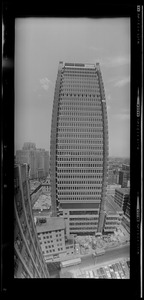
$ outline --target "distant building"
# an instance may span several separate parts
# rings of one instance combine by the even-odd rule
[[[43,218],[41,221],[41,218],[37,218],[37,220],[36,227],[42,250],[44,256],[46,261],[47,262],[55,260],[59,260],[67,256],[68,255],[73,255],[74,253],[74,244],[72,240],[70,243],[65,241],[65,222],[63,218],[59,217],[54,217],[50,218]]]
[[[33,179],[42,179],[48,176],[49,172],[49,152],[44,149],[38,148],[40,149],[36,149],[36,144],[34,143],[24,143],[22,150],[17,150],[16,153],[16,159],[17,163],[28,163],[30,166],[30,178]]]
[[[119,182],[119,172],[116,170],[112,170],[114,169],[110,170],[109,169],[108,176],[108,185],[118,184]]]
[[[120,225],[122,221],[123,215],[123,210],[111,199],[112,200],[107,199],[105,207],[105,216],[104,229],[104,233],[113,233]]]
[[[130,203],[128,202],[130,199],[129,200],[130,196],[130,189],[128,188],[118,188],[120,189],[116,189],[115,192],[115,197],[114,201],[121,207],[125,214],[126,211],[127,203]]]
[[[28,178],[28,166],[25,164],[20,165],[15,165],[14,170],[14,278],[49,278],[49,273],[41,249],[38,238],[35,225],[33,219],[31,202],[30,197],[29,185]]]
[[[130,165],[126,164],[122,164],[122,170],[125,171],[130,171]]]
[[[32,142],[25,142],[22,149],[25,150],[36,150],[36,144]]]
[[[124,188],[129,187],[130,183],[130,165],[126,164],[122,164],[122,169],[123,170],[119,171],[119,183],[123,189]]]

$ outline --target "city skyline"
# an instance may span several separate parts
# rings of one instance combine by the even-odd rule
[[[16,68],[15,78],[15,150],[21,149],[24,142],[35,142],[39,148],[44,148],[49,151],[50,149],[50,140],[51,122],[55,83],[57,74],[57,66],[60,61],[71,62],[94,63],[99,62],[104,82],[108,113],[109,139],[109,156],[122,157],[129,157],[130,149],[130,57],[130,22],[128,18],[95,20],[86,18],[80,19],[74,19],[50,18],[45,20],[33,18],[27,19],[17,19],[15,30],[15,70]]]

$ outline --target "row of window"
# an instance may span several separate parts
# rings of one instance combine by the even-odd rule
[[[78,110],[70,112],[68,111],[62,111],[59,113],[59,117],[68,116],[72,116],[87,117],[97,117],[97,119],[102,119],[102,114],[99,112],[98,114],[96,111],[92,112],[85,112],[77,111]]]
[[[45,246],[46,249],[53,248],[54,248],[54,245],[48,245],[50,246]]]
[[[94,75],[94,77],[98,79],[99,78],[97,72],[96,68],[91,69],[89,68],[80,68],[76,67],[78,68],[74,68],[66,67],[68,68],[64,68],[62,71],[61,75],[65,78],[65,76],[69,74],[69,75],[76,74],[74,75],[81,74],[79,75],[83,74],[87,74],[90,75],[88,74]]]
[[[74,161],[80,162],[82,161],[87,162],[91,162],[95,161],[93,162],[103,161],[103,157],[98,156],[98,157],[93,158],[87,157],[57,157],[56,161],[58,162],[60,161],[65,162],[63,161],[70,162],[76,162]]]
[[[99,120],[96,116],[95,118],[90,117],[92,118],[86,117],[75,117],[77,118],[73,117],[61,116],[59,118],[59,122],[67,122],[65,121],[74,122],[72,121],[79,122],[95,122],[95,127],[99,125],[103,126],[102,125],[102,119],[100,116]]]
[[[69,214],[72,215],[94,215],[98,214],[98,210],[78,210],[80,211],[77,210],[75,211],[70,211]]]
[[[97,94],[89,95],[89,99],[83,99],[78,97],[81,95],[77,94],[66,94],[63,97],[61,93],[58,104],[62,109],[64,106],[64,109],[69,108],[75,108],[77,107],[79,109],[84,106],[84,107],[86,106],[87,107],[92,106],[96,107],[101,105],[101,97],[98,95]],[[70,97],[71,98],[67,98],[66,95],[69,95]],[[74,98],[71,97],[74,96]],[[102,111],[101,112],[102,114]]]
[[[93,168],[102,167],[103,163],[100,162],[99,164],[94,164],[90,163],[92,164],[86,163],[88,164],[82,163],[84,164],[78,163],[79,164],[73,163],[69,164],[65,163],[61,164],[62,163],[57,163],[57,167],[72,167],[70,168],[75,167],[86,167]]]
[[[80,95],[82,96],[80,97],[87,97],[87,94],[90,93],[96,93],[99,97],[100,95],[100,90],[99,88],[95,88],[89,87],[90,88],[85,88],[85,86],[81,86],[75,87],[71,86],[67,87],[69,86],[62,86],[61,88],[61,92],[68,93],[72,94],[71,93],[71,92],[80,93],[84,93]]]
[[[77,128],[69,127],[71,128],[60,127],[59,129],[58,127],[57,133],[60,137],[61,135],[63,136],[67,134],[67,135],[72,134],[76,135],[76,134],[80,133],[80,136],[84,136],[85,134],[85,138],[87,136],[91,137],[94,136],[99,137],[103,137],[103,130],[102,130],[98,128],[98,132],[96,128],[89,129],[85,128]],[[89,134],[86,133],[90,132],[89,133]],[[80,153],[83,154],[83,153],[84,152]],[[94,154],[96,154],[95,151]]]
[[[98,169],[100,170],[96,169],[86,169],[88,170],[84,169],[58,169],[57,174],[60,173],[69,173],[67,174],[72,173],[97,173],[95,174],[99,173],[103,174],[103,170],[102,172],[103,169]]]
[[[70,179],[77,179],[75,178],[79,179],[83,179],[81,178],[86,179],[91,179],[89,178],[98,179],[100,178],[101,180],[102,176],[100,175],[57,175],[57,179],[64,179],[64,178],[68,179],[72,178]]]
[[[61,94],[66,90],[70,91],[72,90],[71,96],[74,96],[77,92],[78,90],[78,95],[80,95],[84,90],[86,93],[86,97],[89,97],[89,95],[94,95],[94,93],[98,93],[96,94],[100,95],[100,89],[99,85],[95,82],[96,83],[92,82],[91,84],[87,84],[87,82],[83,80],[84,81],[77,81],[77,83],[70,81],[65,82],[63,81],[61,85],[60,91],[62,92]]]
[[[90,190],[88,189],[93,190],[91,189],[97,190],[101,190],[102,187],[100,186],[95,186],[97,185],[91,186],[69,186],[71,185],[65,186],[60,186],[62,185],[58,186],[60,185],[57,186],[58,190]]]
[[[68,66],[63,68],[63,72],[64,76],[66,74],[78,74],[76,73],[81,74],[81,73],[88,74],[94,74],[96,78],[97,76],[98,78],[97,71],[97,70],[94,66],[93,70],[92,68],[85,68],[85,65],[83,65],[80,67],[78,67],[78,63],[75,67],[72,62],[72,65],[73,67],[70,66],[70,62],[69,64],[65,64],[65,66]]]
[[[101,195],[101,192],[94,191],[93,193],[90,189],[90,191],[82,192],[81,191],[79,192],[80,191],[74,192],[75,191],[71,192],[67,192],[69,191],[64,192],[63,190],[63,192],[59,192],[59,195],[88,195],[86,196],[91,195]]]
[[[111,227],[105,227],[104,229],[105,231],[108,230],[106,231],[110,230],[114,230],[115,229],[114,225],[113,227],[109,226]]]
[[[64,77],[70,77],[71,78],[82,77],[90,79],[89,78],[95,79],[96,77],[96,75],[91,73],[87,74],[89,73],[85,73],[81,72],[83,73],[73,72],[72,71],[69,73],[64,73]]]
[[[88,196],[86,197],[81,197],[83,196],[79,197],[74,196],[72,197],[67,196],[64,198],[63,196],[59,196],[59,200],[62,201],[68,200],[66,201],[73,200],[82,200],[80,201],[84,200],[82,201],[88,201],[92,200],[93,201],[97,199],[97,200],[101,200],[99,199],[100,197],[96,195],[93,197]]]
[[[77,123],[73,122],[74,123],[69,122],[63,123],[64,122],[59,122],[58,126],[59,128],[63,126],[66,127],[66,126],[71,127],[71,126],[78,127],[87,127],[85,128],[90,127],[95,127],[95,128],[99,127],[101,128],[98,128],[102,130],[103,128],[102,124],[98,124],[92,123],[86,122],[88,123],[84,122],[85,123],[81,122]]]
[[[43,239],[50,238],[52,238],[52,235],[47,235],[47,233],[45,232],[43,232],[41,238],[43,235]]]
[[[61,184],[59,185],[67,184],[65,185],[79,184],[95,184],[93,185],[101,184],[102,180],[102,177],[101,180],[95,181],[88,181],[90,180],[86,181],[85,180],[81,181],[77,180],[78,181],[71,180],[73,181],[58,181],[58,185]]]
[[[78,80],[77,78],[73,78],[72,79],[70,78],[66,78],[68,77],[64,75],[67,74],[68,74],[67,71],[63,73],[61,79],[62,82],[72,82],[70,81],[75,82],[83,81],[87,82],[88,81],[80,78]],[[89,83],[96,82],[98,83],[98,77],[95,73],[95,80],[89,80]],[[83,73],[81,70],[80,75],[81,73],[84,74],[85,74],[85,72]],[[88,74],[91,74],[89,71]]]
[[[119,222],[115,220],[116,221],[110,222],[106,222],[105,225],[107,227],[110,225],[117,226],[115,225],[119,224]]]
[[[70,230],[96,230],[96,227],[94,226],[90,226],[92,227],[70,227]]]
[[[94,222],[73,222],[75,223],[71,222],[69,224],[70,226],[78,226],[83,225],[81,226],[86,225],[92,225],[93,226],[98,224],[98,219],[97,222],[92,221]],[[70,228],[72,229],[73,227]]]
[[[96,112],[97,110],[101,111],[101,103],[94,102],[96,103],[76,102],[78,103],[73,106],[71,104],[71,106],[65,103],[61,104],[59,107],[59,112],[64,111],[71,111],[69,112],[73,111],[73,113],[76,109],[76,111],[80,110],[81,112],[84,111],[91,112],[95,110]]]
[[[93,231],[83,231],[85,230],[80,231],[76,231],[76,232],[72,230],[71,229],[70,234],[77,236],[78,235],[82,235],[80,236],[85,235],[90,235],[90,236],[95,234],[96,230],[95,228]],[[79,229],[79,228],[78,227],[78,229]],[[89,229],[89,228],[88,227],[88,229]]]
[[[97,133],[99,134],[94,134],[90,133],[92,134],[80,133],[80,134],[76,132],[77,133],[73,133],[73,132],[71,133],[58,133],[58,137],[68,138],[72,138],[70,137],[75,138],[103,138],[102,132],[101,134]]]
[[[98,156],[103,154],[103,151],[89,151],[87,152],[84,148],[83,151],[57,151],[57,157],[58,155],[71,156],[79,156],[81,159],[81,156],[89,156],[87,157],[91,156],[95,156],[99,155]]]
[[[69,87],[74,89],[78,87],[81,88],[91,89],[98,88],[99,91],[99,85],[98,81],[92,82],[91,81],[89,85],[88,82],[85,80],[86,81],[82,80],[72,80],[66,79],[64,78],[61,83],[61,88],[65,87]]]
[[[88,150],[93,151],[93,150],[95,151],[99,151],[99,150],[103,151],[103,146],[93,145],[77,145],[73,144],[63,145],[61,144],[59,145],[60,144],[56,145],[56,150],[83,150],[88,151],[86,150],[90,151]]]
[[[51,250],[51,249],[47,250],[44,251],[43,249],[43,253],[45,254],[45,252],[47,253],[57,252],[55,249]],[[58,248],[58,251],[64,250],[63,249],[63,248]]]
[[[97,218],[93,217],[89,218],[90,217],[84,218],[70,218],[70,221],[89,221],[96,220],[97,222],[98,218],[98,216],[97,214]],[[73,224],[73,223],[72,222],[72,224]]]
[[[108,214],[107,219],[107,221],[112,220],[117,220],[118,216],[116,216],[110,217]]]

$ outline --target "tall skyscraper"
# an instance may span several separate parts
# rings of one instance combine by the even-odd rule
[[[33,218],[30,198],[28,176],[28,167],[27,163],[22,165],[15,165],[14,172],[14,215],[15,219],[14,220],[14,278],[48,278],[49,274],[43,255],[39,242]]]
[[[99,64],[66,63],[60,62],[59,64],[55,90],[52,118],[51,137],[50,162],[51,182],[52,210],[54,216],[61,214],[65,219],[67,226],[67,234],[80,235],[94,234],[96,231],[102,232],[104,219],[104,205],[106,197],[106,193],[108,172],[108,127],[106,102],[102,77]]]

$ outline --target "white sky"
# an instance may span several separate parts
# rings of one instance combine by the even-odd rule
[[[36,146],[49,150],[50,144],[51,121],[54,91],[59,61],[70,62],[93,63],[100,62],[101,69],[104,83],[108,112],[109,138],[109,152],[110,156],[116,156],[127,157],[130,153],[130,18],[99,19],[79,18],[75,19],[73,18],[47,18],[43,19],[37,18],[26,18],[24,19],[16,19],[15,30],[15,150],[22,148],[24,142],[35,142]]]

